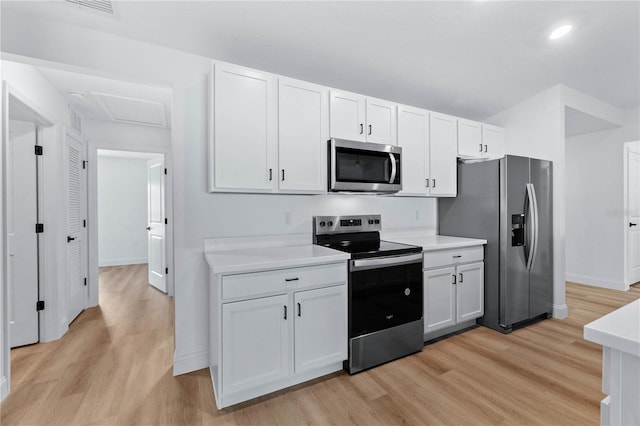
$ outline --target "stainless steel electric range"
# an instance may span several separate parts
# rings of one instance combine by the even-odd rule
[[[352,374],[422,350],[424,326],[423,319],[423,292],[422,251],[421,247],[380,240],[381,215],[353,216],[313,216],[313,243],[350,253],[348,287],[349,331],[349,359],[345,363],[345,370]]]

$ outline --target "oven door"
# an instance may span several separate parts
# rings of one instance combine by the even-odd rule
[[[389,145],[359,142],[337,139],[330,139],[329,144],[330,178],[329,191],[375,192],[390,193],[397,192],[402,189],[401,180],[401,148]]]
[[[423,315],[423,287],[422,254],[414,254],[400,256],[354,260],[350,261],[349,290],[349,337],[352,338],[422,319]]]

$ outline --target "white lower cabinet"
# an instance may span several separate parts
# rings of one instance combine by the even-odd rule
[[[213,293],[211,303],[211,369],[218,409],[235,404],[342,369],[342,362],[347,359],[347,265],[343,262],[324,265],[212,277]]]
[[[424,306],[425,338],[439,337],[432,333],[440,331],[450,332],[455,331],[457,326],[464,327],[471,321],[484,315],[484,274],[483,247],[445,250],[425,253],[424,266]]]

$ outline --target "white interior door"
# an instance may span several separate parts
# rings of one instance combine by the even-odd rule
[[[628,264],[628,282],[632,284],[640,281],[640,148],[639,143],[634,146],[629,145],[627,159],[627,207],[628,211],[627,232],[628,250],[627,248]]]
[[[10,134],[7,149],[7,201],[7,250],[8,260],[7,264],[9,307],[10,348],[39,342],[39,316],[35,306],[38,299],[38,243],[35,228],[37,221],[37,180],[36,157],[34,153],[36,142],[36,128],[34,123],[11,120],[10,125]]]
[[[166,293],[167,291],[165,261],[166,244],[165,235],[165,201],[164,156],[159,156],[154,159],[148,161],[148,266],[149,284]]]
[[[86,224],[85,220],[87,204],[86,175],[83,166],[83,153],[84,149],[82,140],[74,134],[67,132],[65,136],[65,172],[67,239],[66,250],[68,298],[68,322],[72,321],[87,307],[88,301],[87,272],[87,257]]]

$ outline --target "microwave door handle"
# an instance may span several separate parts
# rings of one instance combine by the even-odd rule
[[[397,166],[395,157],[393,153],[389,153],[389,155],[391,162],[391,174],[389,182],[389,184],[393,184],[395,180],[397,172]]]

